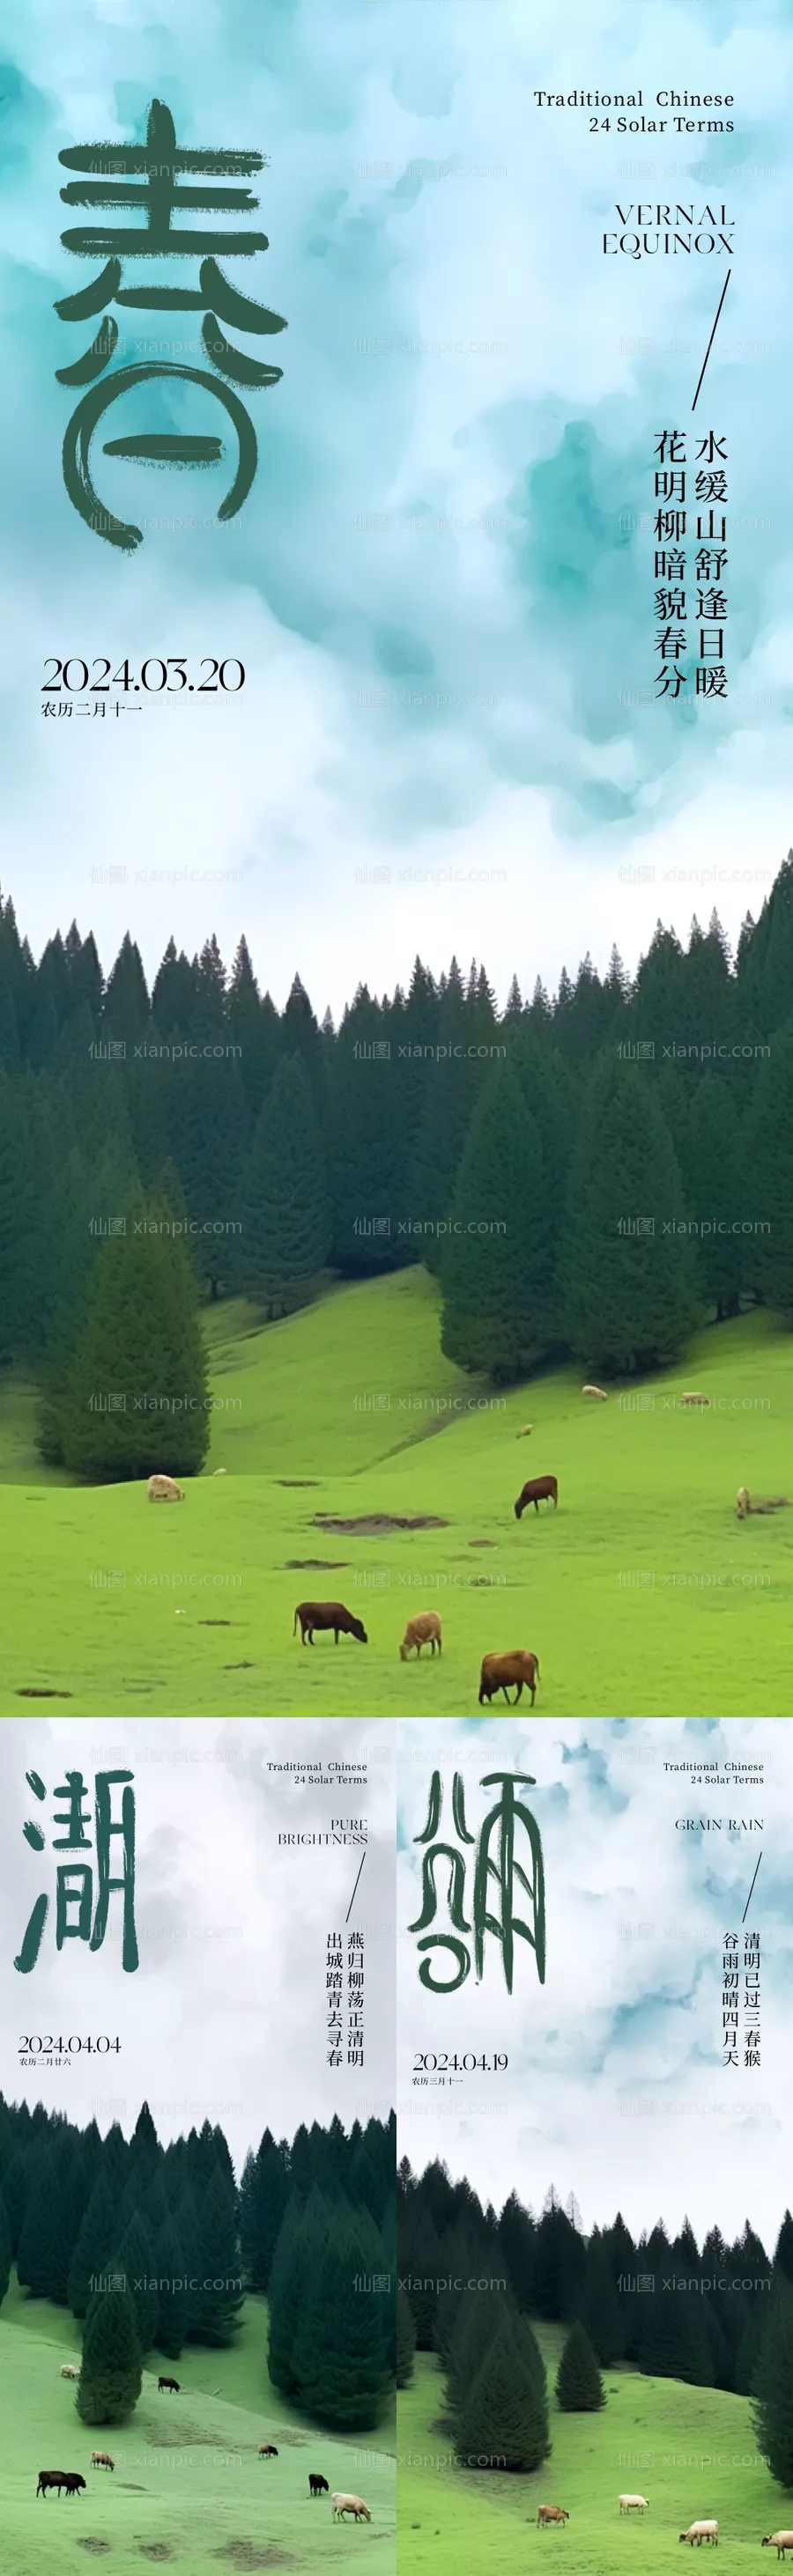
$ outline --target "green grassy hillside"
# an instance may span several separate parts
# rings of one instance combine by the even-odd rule
[[[41,1471],[33,1443],[31,1398],[6,1382],[0,1397],[0,1541],[5,1580],[0,1672],[0,1711],[13,1715],[29,1704],[86,1714],[475,1715],[481,1654],[523,1645],[540,1654],[539,1715],[781,1715],[790,1707],[793,1511],[737,1523],[735,1489],[793,1494],[793,1340],[767,1314],[750,1315],[705,1332],[678,1370],[600,1403],[582,1398],[580,1372],[554,1371],[501,1398],[441,1358],[435,1286],[416,1270],[338,1291],[297,1317],[265,1330],[245,1307],[220,1307],[210,1321],[215,1405],[209,1464],[180,1507],[148,1506],[143,1485],[80,1489]],[[371,1642],[321,1640],[304,1650],[292,1633],[294,1605],[303,1598],[341,1598],[364,1622]],[[407,1617],[431,1606],[444,1619],[443,1659],[400,1665],[398,1647]],[[524,1478],[550,1471],[559,1477],[560,1507],[514,1521],[513,1501]],[[315,1525],[318,1514],[357,1522],[378,1515],[443,1522],[425,1529],[332,1532]],[[680,1410],[677,1398],[690,1386],[710,1394],[710,1410]],[[169,1469],[167,1438],[160,1432],[152,1463]]]
[[[451,2442],[443,2431],[443,2376],[430,2356],[419,2355],[414,2382],[398,2398],[398,2519],[400,2576],[444,2576],[465,2566],[481,2576],[524,2576],[552,2556],[577,2576],[657,2576],[679,2562],[679,2535],[694,2519],[715,2518],[719,2524],[718,2569],[777,2566],[776,2551],[759,2561],[762,2536],[793,2524],[793,2498],[783,2495],[758,2455],[746,2399],[670,2381],[645,2378],[628,2368],[606,2372],[607,2404],[598,2415],[561,2415],[551,2399],[552,2454],[541,2471],[529,2477],[462,2471],[454,2463]],[[562,2337],[560,2328],[536,2327],[553,2387]],[[536,2518],[539,2503],[558,2503],[570,2512],[567,2525],[538,2530]],[[619,2515],[619,2493],[636,2491],[647,2498],[649,2510],[643,2517]]]
[[[218,2570],[332,2570],[339,2576],[354,2568],[384,2571],[393,2562],[395,2526],[393,2436],[387,2427],[356,2442],[316,2432],[282,2403],[266,2376],[264,2302],[246,2301],[241,2339],[232,2353],[188,2350],[176,2364],[161,2364],[182,2383],[179,2397],[157,2394],[157,2366],[145,2372],[142,2395],[131,2424],[120,2430],[85,2427],[76,2412],[73,2385],[59,2377],[63,2359],[80,2360],[78,2331],[68,2313],[24,2298],[11,2289],[0,2313],[0,2561],[8,2576],[63,2576],[107,2555],[113,2576],[137,2576],[145,2562],[172,2562],[189,2576],[218,2576]],[[329,2497],[309,2498],[308,2470],[326,2475],[330,2486],[363,2495],[371,2508],[372,2524],[333,2525]],[[88,2481],[86,2495],[36,2497],[38,2471],[45,2467],[78,2468]],[[114,2473],[89,2468],[91,2450],[107,2449],[115,2463]],[[258,2444],[273,2441],[278,2459],[259,2460]]]

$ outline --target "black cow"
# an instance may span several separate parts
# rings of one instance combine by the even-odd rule
[[[50,2487],[55,2487],[59,2494],[64,2487],[67,2495],[73,2495],[86,2488],[86,2481],[79,2472],[43,2471],[39,2473],[36,2495],[45,2494]]]
[[[158,2393],[164,2391],[171,2391],[175,2393],[180,2393],[180,2384],[173,2377],[161,2376],[158,2379]]]
[[[259,2446],[258,2456],[262,2457],[278,2457],[278,2452],[276,2446],[270,2444]]]
[[[296,1633],[298,1620],[301,1628],[301,1643],[313,1645],[315,1630],[333,1630],[336,1646],[341,1632],[349,1634],[362,1643],[368,1643],[367,1633],[361,1621],[342,1604],[330,1602],[306,1602],[296,1606],[293,1625],[293,1637]]]
[[[328,2482],[324,2476],[314,2473],[309,2473],[309,2487],[311,2496],[315,2496],[328,2491]]]

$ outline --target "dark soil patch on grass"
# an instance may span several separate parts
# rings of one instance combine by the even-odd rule
[[[327,1531],[340,1534],[381,1536],[404,1530],[419,1530],[449,1527],[447,1520],[436,1516],[425,1515],[412,1517],[397,1516],[386,1514],[371,1514],[349,1519],[331,1518],[324,1515],[315,1515],[315,1523]]]
[[[254,1669],[253,1662],[249,1659],[223,1668],[228,1671],[234,1671]]]
[[[276,1479],[275,1481],[282,1489],[307,1489],[311,1487],[316,1487],[320,1480],[316,1479]]]
[[[139,2553],[151,2560],[160,2562],[172,2559],[175,2554],[169,2545],[163,2543],[139,2544]]]
[[[310,1559],[306,1560],[291,1560],[285,1561],[285,1570],[340,1570],[347,1564],[348,1560],[327,1560]]]
[[[49,1687],[23,1686],[18,1689],[15,1695],[27,1698],[46,1699],[44,1698],[70,1699],[72,1696],[71,1692]]]
[[[499,1543],[480,1538],[469,1540],[468,1545],[473,1548],[483,1549],[496,1547]]]
[[[232,1623],[228,1619],[203,1619],[196,1624],[204,1625],[208,1627],[230,1627]]]
[[[111,2544],[106,2540],[98,2538],[80,2537],[76,2544],[91,2554],[109,2554]]]
[[[241,2571],[293,2566],[297,2563],[292,2555],[275,2547],[262,2549],[246,2539],[230,2541],[221,2549],[214,2552],[213,2557],[227,2562]]]

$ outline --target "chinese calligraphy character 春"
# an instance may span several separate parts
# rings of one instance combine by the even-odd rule
[[[228,339],[222,324],[247,334],[270,335],[287,327],[283,318],[241,294],[225,276],[218,257],[249,257],[269,247],[265,233],[173,226],[174,213],[250,214],[259,202],[246,187],[210,186],[211,179],[247,178],[265,165],[259,152],[177,149],[171,111],[156,99],[149,109],[145,146],[96,144],[65,149],[59,161],[81,175],[60,190],[65,204],[144,213],[145,225],[89,222],[68,229],[60,236],[64,247],[81,258],[103,260],[100,273],[85,287],[55,303],[62,321],[90,320],[110,305],[156,313],[203,312],[201,344],[214,372],[158,357],[112,368],[119,337],[116,319],[106,312],[92,344],[75,362],[56,371],[59,383],[82,392],[63,439],[63,475],[70,501],[89,527],[111,544],[132,553],[142,540],[142,531],[103,506],[91,477],[90,452],[94,435],[111,404],[135,388],[158,380],[164,390],[176,380],[197,387],[220,403],[236,438],[237,460],[233,481],[217,513],[220,523],[235,517],[252,487],[258,459],[255,429],[236,387],[251,393],[278,383],[283,370],[253,360]],[[221,438],[161,431],[105,441],[102,453],[150,464],[200,468],[217,463],[224,452]],[[200,259],[198,288],[122,282],[128,260]],[[184,173],[194,174],[197,186],[182,185]]]

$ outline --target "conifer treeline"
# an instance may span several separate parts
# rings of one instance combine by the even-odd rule
[[[758,2438],[783,2484],[793,2483],[793,2217],[786,2211],[772,2256],[747,2222],[737,2243],[728,2246],[715,2224],[699,2249],[688,2220],[671,2240],[661,2221],[635,2242],[622,2217],[585,2237],[574,2200],[563,2207],[551,2189],[538,2219],[513,2190],[500,2213],[483,2206],[467,2181],[452,2183],[445,2165],[434,2161],[418,2180],[404,2159],[398,2176],[399,2382],[411,2376],[414,2346],[438,2355],[447,2378],[447,2404],[460,2459],[492,2463],[525,2468],[538,2465],[548,2449],[548,2422],[544,2372],[530,2320],[558,2320],[569,2328],[557,2386],[560,2407],[585,2412],[603,2402],[598,2370],[631,2361],[642,2373],[750,2396],[755,2400]]]
[[[94,2119],[82,2132],[62,2114],[7,2105],[0,2096],[0,2301],[15,2261],[20,2285],[32,2295],[69,2307],[84,2331],[78,2406],[86,2422],[126,2421],[140,2392],[142,2366],[153,2350],[175,2361],[188,2343],[224,2349],[233,2343],[246,2288],[269,2296],[270,2376],[285,2395],[319,2422],[363,2429],[377,2422],[394,2373],[395,2128],[373,2120],[346,2133],[339,2122],[299,2129],[290,2147],[266,2130],[257,2150],[246,2157],[239,2188],[223,2130],[209,2123],[163,2148],[146,2104],[128,2144],[116,2123],[102,2140]]]
[[[746,919],[733,966],[715,914],[705,935],[695,922],[687,952],[660,924],[632,982],[615,954],[602,980],[587,959],[551,1002],[540,983],[527,1003],[516,980],[500,1016],[483,967],[431,976],[417,958],[408,991],[378,1000],[361,986],[338,1025],[319,1023],[297,976],[282,1013],[259,988],[244,938],[228,975],[213,938],[191,962],[170,942],[149,994],[138,949],[127,936],[106,982],[92,935],[54,936],[36,966],[8,901],[0,909],[0,1358],[21,1356],[50,1379],[49,1456],[93,1474],[95,1440],[79,1453],[86,1384],[112,1386],[140,1307],[144,1348],[158,1350],[163,1390],[180,1380],[197,1394],[187,1469],[201,1464],[208,1437],[191,1277],[200,1296],[242,1292],[276,1315],[308,1296],[324,1270],[355,1277],[422,1260],[442,1278],[444,1349],[462,1365],[506,1381],[564,1349],[605,1372],[648,1367],[676,1356],[701,1313],[722,1316],[755,1297],[793,1318],[793,853],[755,923]]]

